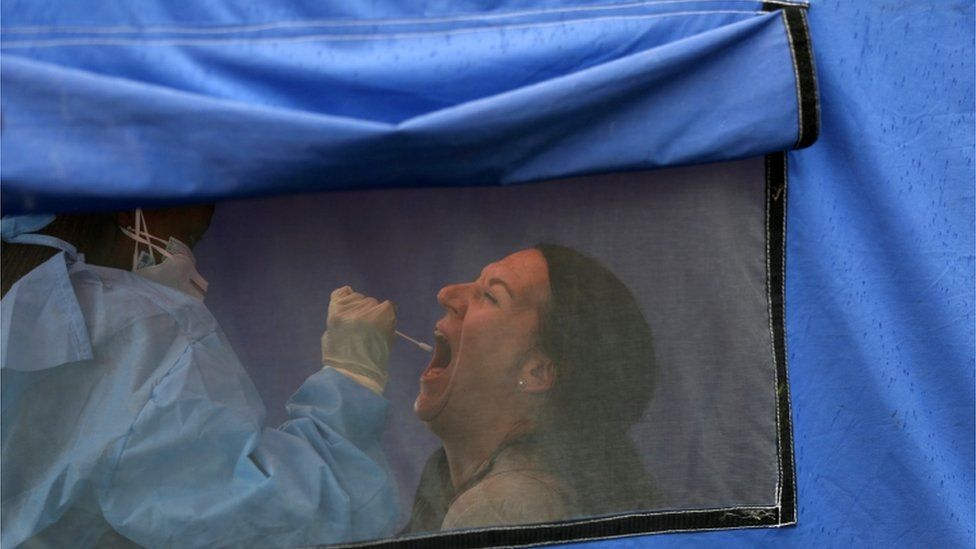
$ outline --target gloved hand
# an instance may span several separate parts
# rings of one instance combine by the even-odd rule
[[[379,302],[375,299],[353,291],[351,287],[345,286],[332,292],[328,309],[327,328],[321,339],[322,359],[323,365],[334,367],[352,375],[354,379],[364,377],[376,384],[381,393],[387,380],[386,368],[393,339],[396,322],[395,307],[391,301]]]

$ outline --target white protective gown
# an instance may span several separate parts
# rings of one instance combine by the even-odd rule
[[[309,377],[288,402],[289,420],[277,429],[263,428],[264,409],[255,388],[212,315],[199,300],[126,271],[87,265],[68,244],[62,251],[21,279],[2,300],[2,546],[12,548],[27,540],[54,547],[92,546],[111,528],[139,544],[151,547],[294,546],[375,538],[391,533],[398,515],[394,487],[378,442],[388,401],[329,367]]]

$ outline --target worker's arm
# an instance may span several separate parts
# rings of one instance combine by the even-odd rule
[[[310,377],[288,402],[290,419],[278,429],[262,428],[262,406],[253,386],[220,332],[192,343],[157,385],[120,448],[105,486],[97,493],[105,517],[116,530],[138,543],[151,547],[290,546],[330,543],[378,537],[392,532],[398,514],[393,483],[386,469],[378,441],[387,404],[385,399],[329,367]]]

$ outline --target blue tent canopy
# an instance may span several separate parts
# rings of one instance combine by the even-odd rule
[[[109,209],[327,189],[382,186],[507,184],[598,172],[641,169],[755,156],[812,142],[817,130],[811,90],[800,98],[800,68],[794,42],[806,36],[804,27],[767,3],[736,1],[637,2],[619,5],[558,5],[488,11],[463,11],[463,5],[426,14],[416,7],[364,12],[310,4],[288,10],[216,3],[171,12],[160,7],[132,10],[120,3],[79,2],[66,11],[35,3],[5,2],[3,9],[3,207],[5,212]]]

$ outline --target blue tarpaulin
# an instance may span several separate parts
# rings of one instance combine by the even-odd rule
[[[2,195],[4,212],[99,209],[361,186],[456,185],[515,183],[570,175],[732,159],[792,148],[803,136],[785,20],[754,1],[661,1],[601,5],[545,1],[486,7],[475,2],[377,6],[367,2],[266,7],[210,1],[189,7],[97,2],[4,2],[2,9]],[[971,3],[857,3],[813,0],[809,12],[822,109],[821,137],[813,147],[790,153],[786,312],[796,452],[799,521],[797,528],[663,535],[591,543],[593,547],[741,545],[969,546],[974,537],[974,185],[974,11]]]
[[[795,528],[660,536],[581,545],[587,548],[673,547],[838,546],[875,547],[972,547],[974,536],[974,468],[974,165],[974,10],[971,2],[849,2],[841,0],[813,0],[809,11],[822,109],[821,137],[811,148],[789,154],[790,197],[787,238],[786,312],[798,488],[798,524]]]
[[[298,5],[288,10],[207,3],[186,10],[132,9],[115,3],[81,2],[64,11],[35,3],[5,2],[3,10],[3,210],[78,210],[365,186],[505,184],[612,170],[627,170],[746,157],[793,147],[801,137],[795,74],[785,19],[780,12],[763,12],[761,2],[642,2],[606,6],[557,5],[473,11],[475,6],[377,8]]]

